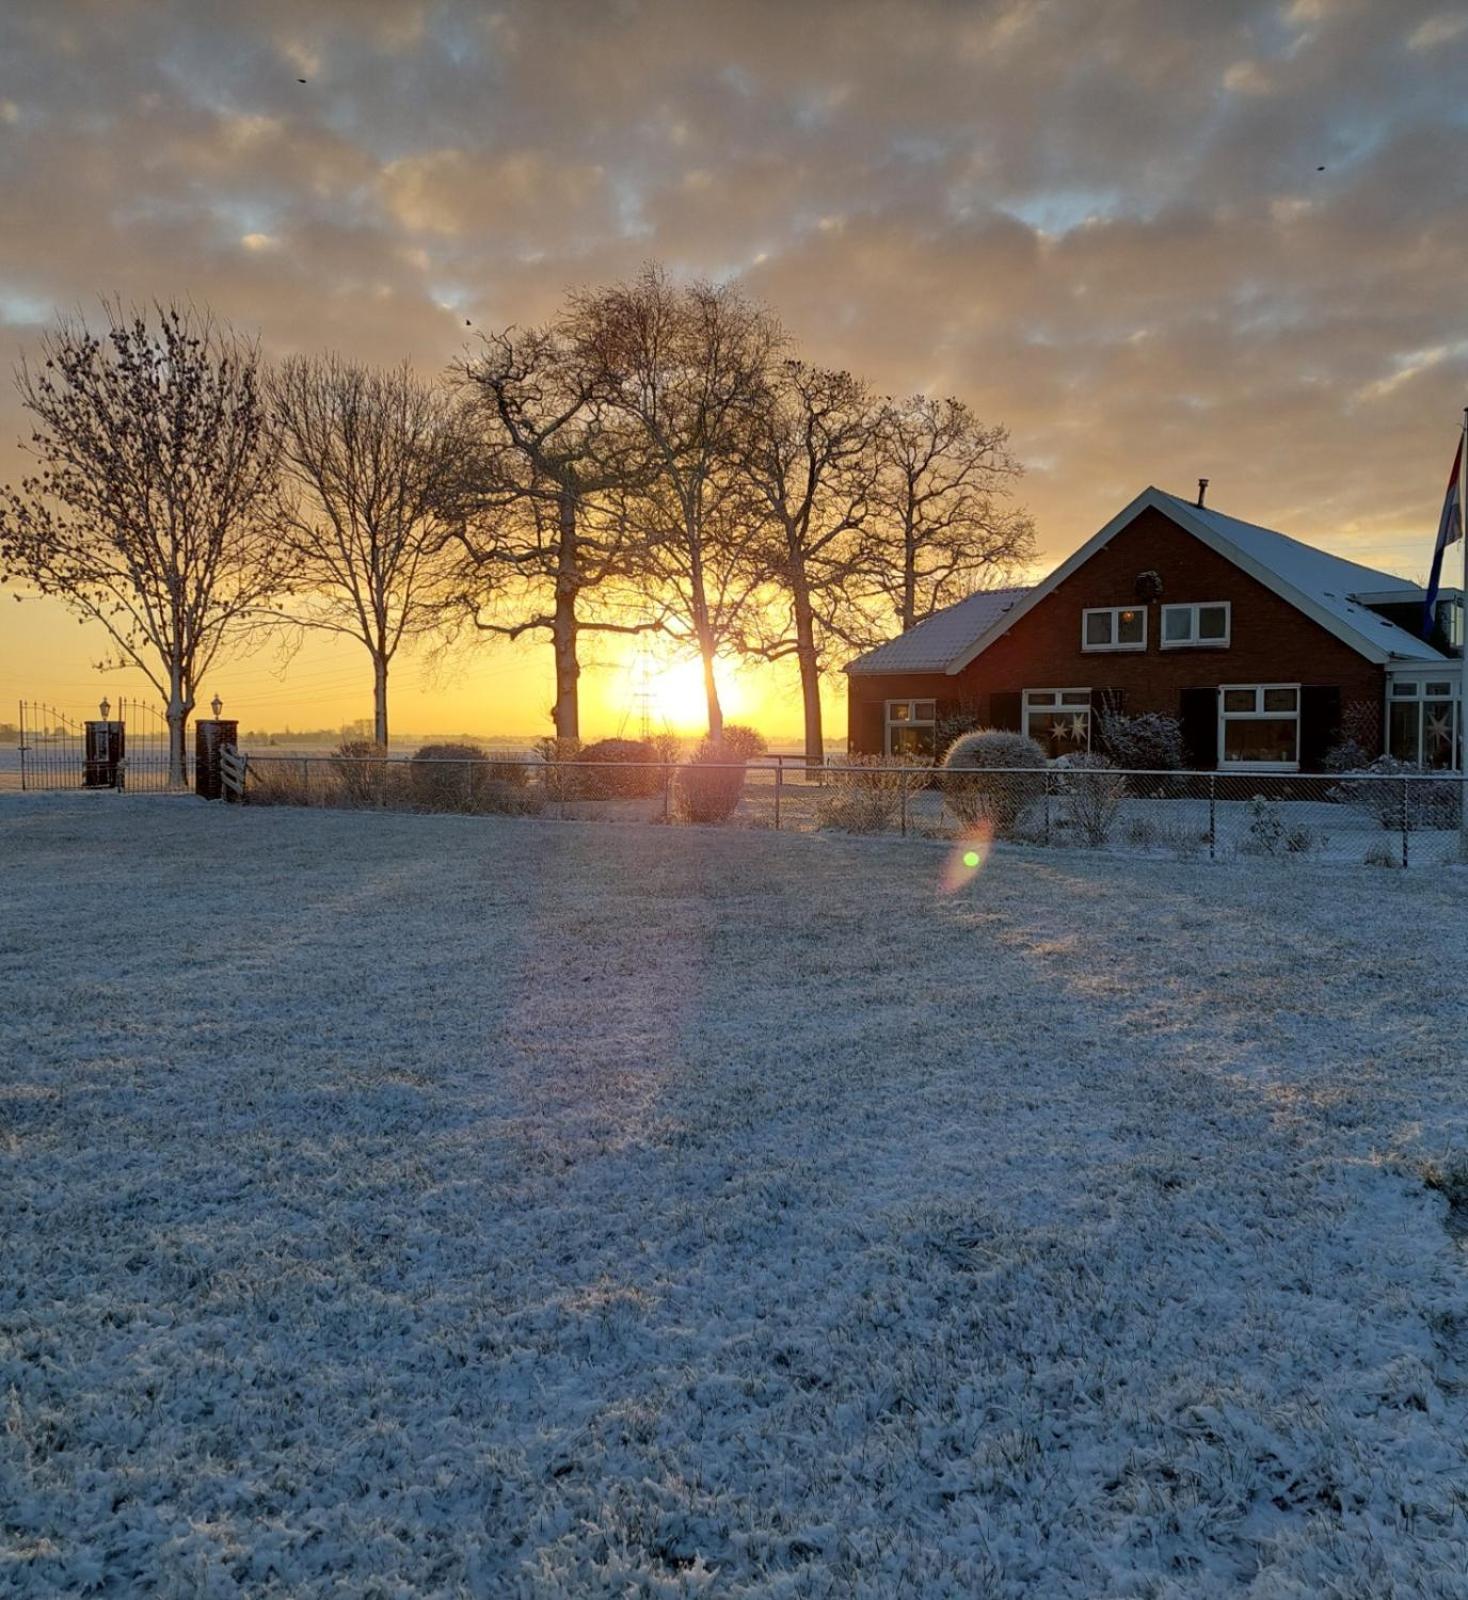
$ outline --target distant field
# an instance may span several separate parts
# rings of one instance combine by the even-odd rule
[[[1462,1597],[1468,1564],[1468,1266],[1423,1166],[1466,1161],[1464,873],[1125,860],[1002,849],[966,879],[934,843],[571,822],[207,807],[188,798],[81,796],[0,799],[0,1153],[5,1219],[0,1235],[0,1593],[293,1596],[1149,1597],[1167,1600]]]

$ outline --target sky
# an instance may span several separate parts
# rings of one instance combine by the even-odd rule
[[[1149,483],[1187,493],[1207,474],[1210,504],[1414,578],[1425,574],[1468,373],[1468,6],[1424,0],[993,0],[729,0],[544,0],[502,5],[395,0],[53,0],[0,6],[0,350],[18,360],[60,308],[95,315],[99,296],[190,297],[263,340],[270,355],[330,347],[357,358],[439,370],[477,329],[545,319],[568,289],[631,276],[645,261],[740,283],[775,311],[809,359],[852,368],[885,392],[953,392],[1010,429],[1047,569]],[[489,645],[445,666],[409,658],[393,676],[398,729],[545,733],[551,692],[548,645]],[[203,687],[250,727],[330,726],[371,712],[366,653],[314,640],[285,664],[268,648],[220,666]],[[5,599],[0,614],[0,721],[21,697],[80,711],[139,682],[93,670],[106,642],[47,601]],[[637,684],[649,669],[600,646],[584,680],[587,731],[613,733],[638,716]],[[728,672],[730,710],[778,738],[799,728],[798,698],[786,672]],[[697,705],[691,673],[657,661],[658,715],[687,722]],[[19,475],[23,414],[0,384],[0,480]]]

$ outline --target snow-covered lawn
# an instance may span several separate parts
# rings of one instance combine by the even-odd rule
[[[938,894],[945,852],[926,842],[470,818],[214,808],[189,800],[103,795],[0,798],[0,1593],[196,1596],[586,1596],[1443,1597],[1468,1593],[1468,1265],[1419,1162],[1468,1149],[1465,873],[1169,862],[1003,850],[954,894]]]

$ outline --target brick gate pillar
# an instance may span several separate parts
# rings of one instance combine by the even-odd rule
[[[220,750],[226,746],[236,747],[238,733],[238,720],[213,718],[196,721],[195,785],[196,795],[213,801],[223,797],[223,789],[219,759]]]

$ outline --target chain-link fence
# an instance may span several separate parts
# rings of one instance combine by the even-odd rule
[[[1372,773],[1317,775],[1253,772],[1130,771],[1110,768],[940,769],[853,756],[822,765],[791,757],[762,757],[746,762],[560,762],[488,754],[477,759],[248,756],[244,788],[246,803],[526,816],[613,822],[690,822],[788,830],[910,834],[947,839],[981,837],[1034,846],[1103,849],[1161,858],[1326,860],[1404,866],[1439,864],[1458,859],[1465,780],[1456,774]]]

